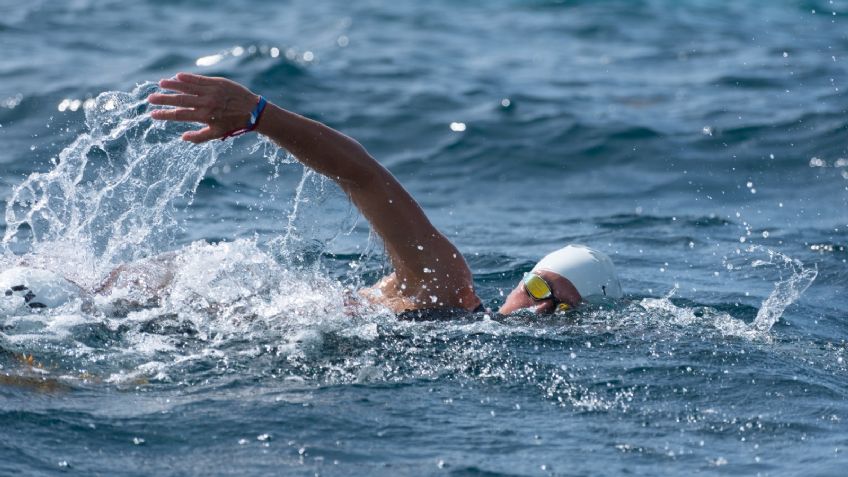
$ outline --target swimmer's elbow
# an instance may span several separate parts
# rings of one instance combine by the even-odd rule
[[[343,186],[350,189],[361,189],[374,190],[378,187],[384,187],[387,182],[392,182],[393,178],[389,172],[365,150],[365,148],[355,140],[351,139],[353,144],[349,156],[345,158],[343,170],[337,175],[336,180]]]

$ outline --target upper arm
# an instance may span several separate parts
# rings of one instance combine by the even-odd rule
[[[464,259],[457,249],[430,221],[420,206],[389,171],[374,161],[375,167],[368,175],[350,183],[339,182],[382,239],[391,258],[399,282],[409,288],[402,291],[406,295],[423,297],[430,306],[440,305],[463,306],[461,297],[473,289],[471,273]]]

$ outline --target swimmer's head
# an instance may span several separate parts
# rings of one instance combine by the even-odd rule
[[[506,314],[525,308],[530,308],[539,313],[547,313],[576,307],[582,302],[591,302],[621,298],[622,292],[613,263],[606,254],[582,245],[569,245],[547,255],[538,262],[509,295],[500,309],[499,313]]]

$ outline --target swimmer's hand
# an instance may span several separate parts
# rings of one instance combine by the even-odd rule
[[[164,89],[174,91],[181,94],[165,94],[159,93],[151,94],[147,99],[150,104],[157,105],[175,106],[177,109],[159,109],[151,111],[151,118],[158,120],[202,123],[207,125],[201,129],[184,132],[181,139],[195,143],[200,143],[225,137],[231,132],[245,127],[260,97],[239,84],[224,78],[204,76],[186,73],[178,73],[174,78],[160,80],[159,86]]]

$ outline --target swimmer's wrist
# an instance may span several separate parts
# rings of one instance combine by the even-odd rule
[[[283,130],[288,132],[287,136],[297,129],[294,119],[296,115],[268,101],[262,119],[254,130],[257,133],[266,136],[275,141],[282,146],[287,147],[289,139],[282,134]]]
[[[222,141],[232,137],[236,137],[257,130],[262,121],[263,116],[268,104],[267,100],[262,95],[256,95],[251,93],[253,106],[248,116],[245,126],[230,131],[224,134],[221,138]]]
[[[254,130],[257,134],[261,134],[272,138],[273,125],[277,120],[277,108],[272,102],[268,102],[265,108],[265,110],[261,119]]]

